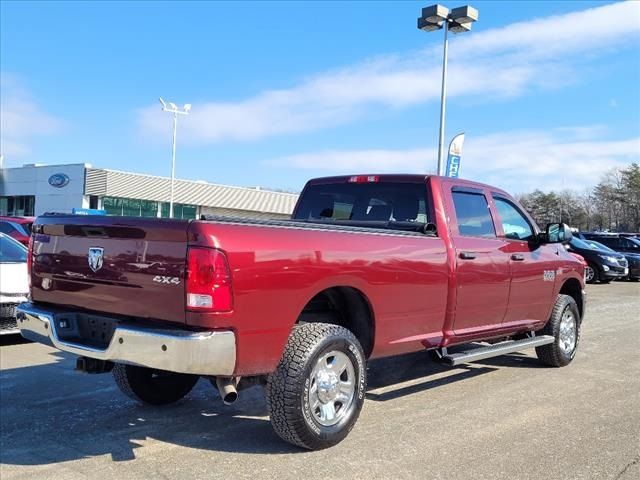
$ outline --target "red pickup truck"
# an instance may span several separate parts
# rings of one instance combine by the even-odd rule
[[[268,408],[275,431],[285,440],[308,449],[326,448],[341,441],[355,424],[364,401],[367,360],[429,348],[444,364],[455,365],[534,347],[541,362],[557,367],[569,364],[576,353],[585,306],[583,264],[562,247],[572,236],[566,224],[550,224],[543,233],[516,200],[500,189],[470,181],[423,175],[359,175],[314,179],[305,185],[291,220],[253,220],[218,217],[192,221],[117,217],[54,215],[38,217],[33,227],[29,258],[32,302],[19,306],[18,324],[24,337],[79,355],[77,369],[91,373],[112,372],[121,391],[144,403],[159,405],[177,401],[189,392],[201,376],[213,381],[226,404],[235,400],[241,388],[259,383],[266,387]],[[464,347],[449,351],[451,346],[483,341],[486,346]]]

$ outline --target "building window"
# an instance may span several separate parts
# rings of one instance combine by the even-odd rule
[[[13,196],[11,197],[5,196],[0,198],[0,215],[9,216],[34,216],[35,206],[35,196]]]
[[[108,215],[130,216],[143,217],[158,217],[158,209],[160,204],[161,217],[169,218],[169,205],[168,203],[134,199],[111,197],[103,197],[102,202],[103,208]],[[181,219],[196,219],[197,207],[192,205],[174,204],[174,218]]]
[[[107,215],[123,215],[122,199],[110,197],[103,197],[103,209],[106,211]]]
[[[103,197],[102,201],[103,207],[107,214],[108,215],[132,216],[139,217],[157,217],[158,207],[158,203],[154,201],[111,197]]]
[[[197,214],[197,207],[192,205],[186,205],[174,203],[174,218],[179,219],[195,219]],[[161,213],[163,218],[169,218],[169,203],[162,203],[162,209]]]

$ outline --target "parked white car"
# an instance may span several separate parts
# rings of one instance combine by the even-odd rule
[[[27,260],[27,248],[17,241],[5,234],[0,233],[0,335],[19,333],[16,320],[16,306],[21,303],[28,301],[29,289],[28,283]]]

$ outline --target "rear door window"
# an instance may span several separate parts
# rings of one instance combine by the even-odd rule
[[[620,248],[620,241],[618,237],[601,237],[597,238],[593,239],[613,249]]]
[[[461,236],[487,237],[486,238],[496,237],[496,233],[493,221],[486,198],[483,194],[458,191],[453,191],[452,195],[456,214],[458,230]]]
[[[628,250],[636,249],[640,249],[640,242],[628,238],[620,237],[619,239],[621,247]]]

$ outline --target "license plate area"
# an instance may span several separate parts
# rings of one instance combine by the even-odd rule
[[[53,322],[55,330],[58,337],[61,341],[77,344],[99,349],[106,349],[111,341],[118,323],[118,321],[111,318],[95,315],[83,313],[59,313],[55,315]]]

